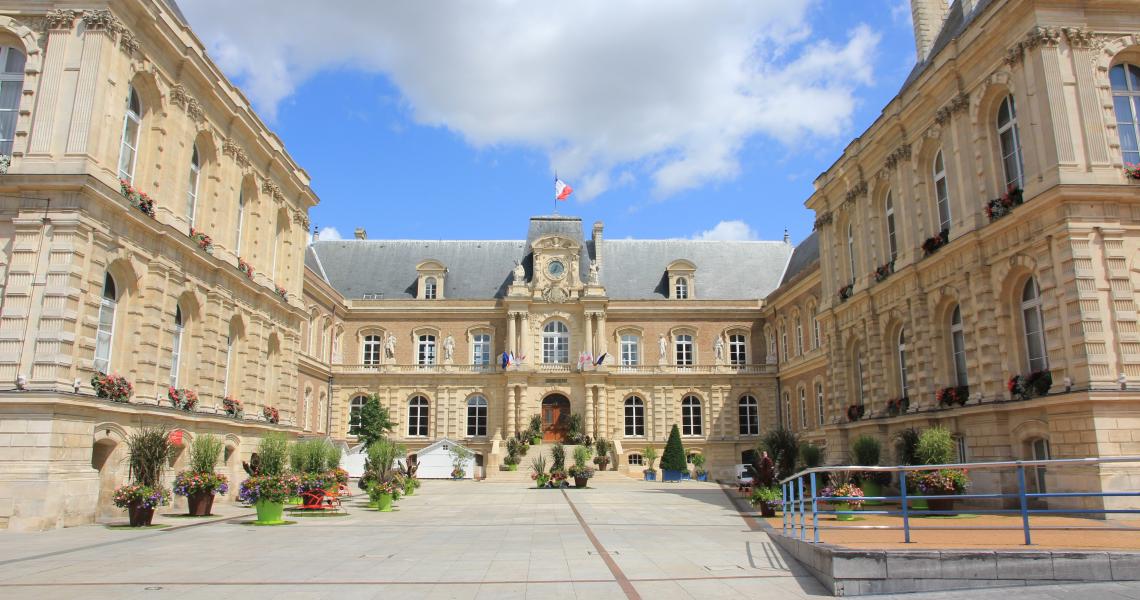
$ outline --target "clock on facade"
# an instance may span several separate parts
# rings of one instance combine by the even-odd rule
[[[559,278],[563,276],[566,270],[565,266],[560,260],[551,260],[547,266],[547,273],[554,278]]]

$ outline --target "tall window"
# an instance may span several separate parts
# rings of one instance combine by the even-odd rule
[[[864,406],[864,370],[861,351],[856,350],[854,363],[855,369],[855,381],[856,403],[860,406]]]
[[[786,362],[789,358],[788,347],[788,343],[787,332],[782,325],[780,332],[781,344],[781,359]]]
[[[95,369],[103,374],[108,372],[112,351],[117,299],[116,284],[111,275],[106,273],[100,304],[99,315],[96,336],[96,343],[94,363]]]
[[[1046,369],[1048,365],[1048,361],[1043,329],[1042,306],[1042,301],[1038,285],[1035,277],[1031,277],[1026,283],[1023,289],[1021,306],[1027,355],[1030,371],[1040,371]]]
[[[1048,439],[1038,438],[1032,442],[1032,446],[1033,460],[1051,460],[1051,453]],[[1037,489],[1037,493],[1047,493],[1046,478],[1046,466],[1036,466],[1034,469],[1034,479]]]
[[[743,334],[731,334],[729,337],[729,354],[730,364],[735,365],[747,365],[747,350],[746,339]]]
[[[429,414],[428,401],[424,396],[415,396],[409,401],[408,416],[408,436],[415,437],[426,437],[428,434],[428,416]]]
[[[133,86],[128,89],[128,96],[122,134],[118,172],[119,178],[128,182],[133,182],[135,171],[138,144],[141,128],[141,103],[136,91]]]
[[[847,247],[849,263],[849,270],[850,276],[849,283],[853,284],[856,279],[856,262],[854,229],[853,224],[849,224],[847,230]]]
[[[1140,67],[1129,64],[1120,64],[1111,68],[1109,74],[1110,79],[1123,163],[1128,166],[1140,164],[1140,107]]]
[[[547,364],[569,364],[569,331],[566,325],[560,321],[551,321],[544,326],[542,336],[543,362]]]
[[[798,391],[799,397],[799,408],[801,429],[807,429],[808,425],[808,417],[806,399],[806,388],[800,387]]]
[[[675,287],[675,299],[688,299],[688,284],[687,279],[683,277],[676,278]]]
[[[487,436],[487,419],[488,407],[486,399],[482,396],[474,396],[467,401],[467,437]]]
[[[885,201],[885,213],[886,227],[888,242],[888,246],[890,254],[890,260],[893,261],[897,259],[897,242],[895,222],[895,214],[892,193],[888,191]]]
[[[792,425],[791,405],[789,392],[785,391],[783,394],[783,400],[782,423],[786,429],[791,429]]]
[[[626,437],[643,437],[645,434],[645,409],[644,402],[640,398],[635,396],[626,399],[624,403],[624,419],[625,425],[624,429]]]
[[[234,346],[234,337],[232,333],[225,338],[226,351],[224,371],[223,390],[223,396],[229,396],[231,391],[231,376],[233,362]]]
[[[909,397],[909,393],[907,371],[906,353],[905,330],[900,328],[897,343],[897,357],[898,363],[900,392],[902,397]]]
[[[692,335],[686,334],[678,334],[675,338],[675,362],[676,366],[692,366],[694,354],[693,341]]]
[[[481,334],[475,334],[472,338],[472,361],[475,366],[489,366],[491,361],[491,338],[490,334],[483,333]]]
[[[759,421],[758,404],[755,398],[749,394],[741,397],[738,404],[739,430],[739,435],[759,435]]]
[[[21,51],[13,47],[0,47],[0,98],[0,155],[11,155],[23,85],[25,61],[25,56]]]
[[[240,190],[239,193],[237,209],[237,222],[235,234],[235,253],[240,255],[244,222],[245,203],[244,196],[244,190]]]
[[[1015,104],[1012,95],[1008,95],[1002,101],[998,111],[997,126],[1006,186],[1023,187],[1023,162],[1020,145]]]
[[[797,315],[795,320],[796,326],[795,338],[796,346],[796,352],[797,356],[801,356],[804,354],[803,331],[802,319]]]
[[[365,366],[376,366],[380,364],[381,351],[382,343],[380,335],[365,335],[362,350],[362,361]]]
[[[620,339],[620,354],[621,366],[626,367],[637,366],[639,363],[639,336],[631,334],[623,334]]]
[[[194,223],[201,171],[200,157],[197,145],[194,144],[189,172],[186,213],[188,221],[192,226]]]
[[[436,365],[436,336],[429,334],[425,334],[418,337],[417,356],[417,365],[424,366]]]
[[[183,335],[183,317],[180,306],[176,306],[172,343],[172,362],[170,376],[170,387],[177,387],[178,383],[180,366],[181,344]]]
[[[813,343],[812,345],[813,349],[817,349],[821,347],[821,327],[818,315],[818,307],[813,314]]]
[[[424,299],[434,300],[437,296],[437,285],[435,277],[429,277],[424,280]]]
[[[815,384],[816,404],[818,425],[823,427],[825,417],[823,388],[822,383],[817,382]]]
[[[368,399],[366,396],[356,396],[350,400],[348,426],[348,434],[352,432],[354,428],[360,425],[360,419],[363,408]]]
[[[952,345],[952,351],[955,373],[956,385],[961,386],[968,386],[968,380],[966,364],[964,332],[963,323],[961,315],[960,306],[955,306],[951,318],[951,325],[950,329]]]
[[[279,219],[274,228],[274,233],[272,242],[271,259],[271,265],[270,276],[276,280],[277,274],[278,253],[280,244],[280,240],[283,228],[283,224]]]
[[[685,396],[682,402],[682,434],[688,436],[698,436],[703,435],[703,427],[701,405],[699,398],[692,396]]]
[[[939,229],[943,231],[949,231],[951,223],[951,216],[948,192],[948,186],[943,153],[940,149],[935,156],[933,164],[933,177],[939,222]]]

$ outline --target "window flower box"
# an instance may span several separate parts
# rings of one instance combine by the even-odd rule
[[[155,218],[155,201],[146,194],[135,189],[130,182],[124,179],[120,179],[120,192],[122,196],[128,200],[130,204],[151,218]]]
[[[873,273],[873,276],[876,283],[881,282],[894,273],[894,262],[893,260],[877,267]]]
[[[239,257],[237,266],[238,270],[242,272],[248,279],[252,279],[254,271],[251,265],[243,259]]]
[[[949,242],[949,231],[945,229],[934,236],[926,239],[921,246],[924,252],[924,256],[929,256],[945,245]]]
[[[91,380],[91,384],[99,398],[105,398],[115,402],[128,403],[131,394],[133,390],[133,385],[120,375],[107,375],[100,373],[96,373]]]
[[[840,288],[838,294],[839,300],[841,303],[844,302],[852,296],[853,292],[853,283],[847,285]]]
[[[179,389],[172,387],[168,387],[168,396],[174,407],[188,412],[192,412],[198,403],[198,397],[195,391],[188,389]]]
[[[985,213],[991,223],[994,221],[1011,213],[1013,209],[1023,203],[1023,192],[1021,189],[1011,185],[1003,196],[997,199],[990,200],[985,207]]]
[[[865,414],[865,406],[863,405],[854,404],[849,406],[846,413],[849,421],[853,422],[862,418]]]
[[[0,155],[0,174],[7,174],[10,167],[11,161],[11,155]]]
[[[940,406],[951,406],[955,404],[959,406],[964,406],[967,402],[969,398],[969,390],[968,386],[955,386],[939,389],[936,393],[936,400]]]
[[[192,240],[202,249],[208,253],[212,254],[213,248],[212,238],[204,232],[191,227],[189,235]]]
[[[286,289],[279,284],[275,284],[275,292],[280,296],[283,301],[287,301],[288,293]]]
[[[1011,398],[1019,398],[1023,400],[1046,395],[1052,386],[1052,376],[1049,370],[1033,371],[1026,376],[1018,375],[1014,375],[1007,381],[1007,388],[1011,395]]]
[[[228,415],[237,418],[241,418],[243,414],[243,409],[241,401],[231,396],[228,396],[223,399],[223,410]]]
[[[278,409],[271,407],[265,406],[262,410],[263,416],[267,422],[275,424],[279,423],[280,417]]]
[[[1124,166],[1123,171],[1127,178],[1133,180],[1140,180],[1140,165],[1136,164],[1129,164]]]
[[[889,400],[887,404],[887,412],[888,416],[897,416],[908,411],[910,402],[908,397],[903,397]]]

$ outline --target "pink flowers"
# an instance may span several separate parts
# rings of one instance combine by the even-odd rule
[[[212,238],[204,232],[191,227],[190,230],[190,236],[202,249],[208,253],[212,253],[213,247]]]
[[[195,391],[188,389],[177,389],[173,387],[168,387],[168,396],[174,407],[189,412],[193,411],[198,402],[198,397]]]
[[[155,218],[155,201],[146,194],[137,191],[130,182],[124,179],[120,179],[120,192],[133,206],[151,218]]]
[[[271,407],[267,406],[262,409],[264,419],[269,422],[274,424],[279,423],[280,418],[278,409]]]
[[[117,375],[107,375],[100,373],[96,373],[91,380],[91,384],[95,391],[97,396],[101,398],[107,398],[115,402],[129,402],[129,398],[133,390],[133,386],[123,376]]]

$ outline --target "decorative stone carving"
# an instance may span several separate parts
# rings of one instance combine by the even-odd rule
[[[667,351],[667,342],[666,338],[664,334],[660,334],[658,339],[659,357],[663,364],[666,357]]]
[[[386,358],[391,359],[395,359],[396,347],[396,338],[393,333],[389,333],[385,341],[385,354]]]
[[[1061,38],[1061,29],[1054,27],[1044,27],[1038,26],[1027,33],[1024,39],[1016,44],[1008,50],[1005,59],[1006,64],[1013,65],[1021,61],[1024,57],[1025,53],[1039,47],[1054,47],[1058,45]]]
[[[543,299],[550,303],[559,304],[565,303],[569,300],[569,296],[565,289],[559,286],[551,286],[544,289],[542,293]]]
[[[717,365],[723,364],[724,356],[724,343],[723,338],[718,337],[714,343],[714,354]]]
[[[128,30],[124,27],[119,27],[119,41],[120,49],[129,55],[131,55],[140,50],[141,45],[137,38]]]
[[[75,21],[80,15],[79,11],[68,9],[57,9],[48,12],[45,17],[45,24],[47,29],[71,29],[74,25]]]
[[[845,198],[845,202],[851,202],[858,198],[867,196],[869,187],[865,180],[860,180],[857,184],[846,192]]]
[[[444,352],[444,359],[447,364],[452,364],[453,359],[455,344],[453,337],[449,334],[445,339],[443,346]]]
[[[246,167],[250,167],[250,162],[246,154],[239,145],[230,138],[226,138],[223,143],[223,154],[232,157],[239,166]]]
[[[515,265],[512,274],[512,280],[513,284],[520,285],[525,284],[525,269],[519,260],[515,260]]]
[[[600,266],[598,261],[591,260],[589,267],[588,283],[592,285],[599,285],[600,278],[599,277],[599,272]]]
[[[888,170],[894,170],[903,161],[911,159],[911,145],[907,143],[904,143],[897,148],[885,159],[884,168]],[[862,185],[866,186],[865,181]]]
[[[89,30],[105,30],[116,34],[122,26],[119,22],[109,10],[105,9],[100,10],[89,10],[83,11],[82,16],[85,26]]]
[[[284,197],[279,186],[268,180],[262,182],[262,192],[270,196],[274,199],[279,201],[283,201]]]
[[[831,224],[833,220],[833,216],[831,212],[824,212],[818,216],[815,220],[813,224],[813,230],[818,230],[823,226]]]
[[[308,229],[310,224],[309,219],[306,213],[302,211],[298,210],[294,210],[292,215],[292,219],[293,223],[301,225],[304,229]]]
[[[935,120],[938,125],[945,125],[951,119],[952,115],[956,114],[965,110],[969,107],[969,95],[965,93],[959,93],[946,105],[937,110]]]
[[[1070,46],[1074,48],[1099,48],[1103,43],[1103,39],[1093,32],[1086,29],[1075,27],[1063,27],[1061,30]]]

